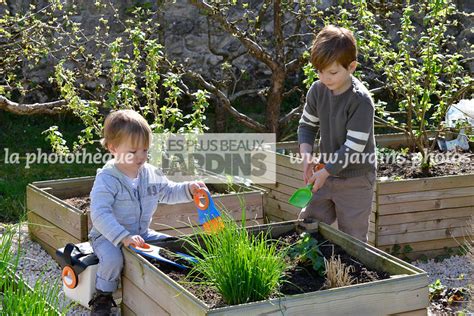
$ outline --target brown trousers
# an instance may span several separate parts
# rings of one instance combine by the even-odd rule
[[[335,177],[329,176],[322,188],[314,194],[311,201],[306,208],[303,208],[299,216],[300,219],[311,218],[329,224],[333,224],[337,219],[339,231],[340,230],[366,243],[368,239],[369,216],[371,212],[375,181],[376,177],[375,172],[371,172],[364,175],[351,178]]]

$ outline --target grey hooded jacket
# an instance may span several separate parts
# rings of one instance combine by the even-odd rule
[[[102,235],[117,247],[121,242],[128,235],[144,235],[148,229],[157,206],[158,202],[168,204],[189,202],[193,199],[188,188],[188,182],[176,183],[168,180],[158,168],[146,163],[139,169],[139,182],[137,189],[133,189],[126,176],[116,168],[113,159],[106,163],[102,169],[98,169],[91,193],[91,216],[93,227],[88,237],[93,240]]]

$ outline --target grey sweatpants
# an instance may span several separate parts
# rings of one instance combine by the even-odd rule
[[[118,288],[118,284],[123,266],[123,255],[121,247],[117,247],[102,235],[94,240],[91,240],[92,247],[99,260],[99,264],[96,276],[96,289],[106,292],[113,292]],[[152,242],[169,237],[169,235],[163,234],[150,229],[149,229],[146,234],[140,236],[147,242]]]
[[[375,172],[371,172],[364,175],[351,178],[333,177],[329,176],[321,189],[314,193],[311,201],[306,208],[302,209],[299,218],[311,218],[329,224],[333,224],[337,219],[339,231],[340,230],[366,243],[368,239],[369,216],[371,212],[375,181],[376,177]]]

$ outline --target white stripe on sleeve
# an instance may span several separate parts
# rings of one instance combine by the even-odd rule
[[[315,127],[316,127],[316,124],[313,123],[309,121],[304,120],[302,116],[301,119],[299,121],[300,125],[302,123]]]
[[[354,142],[348,139],[346,139],[346,143],[345,141],[344,145],[358,152],[363,152],[365,147],[365,145],[361,145]]]
[[[360,140],[367,141],[369,137],[369,133],[365,133],[351,130],[348,130],[347,135],[348,136],[350,136]]]
[[[314,123],[315,123],[319,122],[319,118],[313,115],[309,114],[306,110],[306,108],[304,108],[303,112],[303,116],[307,117],[305,118]]]

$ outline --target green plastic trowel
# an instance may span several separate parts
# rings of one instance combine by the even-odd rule
[[[308,184],[307,186],[297,189],[289,199],[288,202],[292,205],[299,208],[303,208],[306,207],[311,200],[313,194],[312,190],[313,184]],[[313,168],[315,172],[324,168],[324,164],[320,163],[316,165]]]
[[[289,199],[288,201],[290,204],[299,208],[303,208],[307,206],[311,199],[313,194],[313,192],[311,191],[313,184],[309,184],[305,187],[297,189]]]

